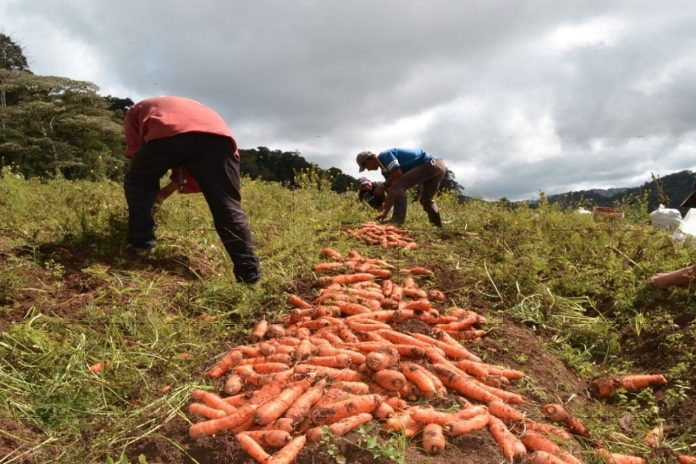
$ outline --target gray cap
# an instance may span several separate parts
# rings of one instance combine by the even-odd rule
[[[356,161],[359,166],[360,167],[359,172],[361,172],[365,170],[365,168],[364,164],[367,160],[376,156],[375,154],[369,151],[364,151],[357,154]]]

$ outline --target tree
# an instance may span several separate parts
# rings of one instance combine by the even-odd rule
[[[15,43],[7,34],[0,33],[0,69],[24,71],[29,71],[27,60],[20,46]]]

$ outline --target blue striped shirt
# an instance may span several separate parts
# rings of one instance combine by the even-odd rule
[[[429,153],[419,149],[393,148],[379,153],[377,159],[383,174],[387,178],[396,168],[400,168],[403,173],[437,158]]]

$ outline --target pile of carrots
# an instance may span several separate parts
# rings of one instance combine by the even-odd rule
[[[370,245],[377,245],[383,248],[396,248],[413,249],[418,248],[418,244],[408,236],[405,230],[394,225],[382,225],[371,222],[363,224],[358,230],[346,229],[346,233]]]
[[[276,324],[262,319],[251,334],[253,344],[236,346],[224,355],[206,372],[209,379],[224,379],[223,395],[200,390],[194,391],[189,413],[202,419],[189,428],[190,437],[212,436],[222,433],[234,434],[240,447],[259,463],[276,464],[293,462],[306,444],[318,441],[325,432],[339,437],[368,422],[379,421],[386,430],[399,431],[410,437],[421,435],[422,447],[431,454],[443,451],[449,439],[479,430],[488,431],[509,461],[526,456],[529,462],[546,464],[582,462],[570,452],[574,436],[590,437],[589,431],[559,405],[545,405],[543,417],[562,426],[534,420],[520,406],[530,409],[521,395],[510,390],[512,384],[525,376],[523,372],[485,362],[461,343],[471,343],[485,335],[486,318],[469,309],[454,307],[444,309],[446,298],[440,290],[420,288],[419,280],[429,278],[433,272],[422,267],[398,270],[384,260],[365,258],[354,250],[345,257],[329,247],[321,251],[326,261],[316,264],[318,290],[311,301],[290,294],[288,314]],[[640,458],[602,451],[613,464],[645,462]],[[457,403],[461,409],[444,411],[423,405],[423,399],[436,404]]]

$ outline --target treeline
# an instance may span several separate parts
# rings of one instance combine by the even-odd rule
[[[695,178],[692,171],[686,170],[661,177],[655,177],[651,180],[638,187],[606,190],[594,190],[578,191],[549,196],[547,200],[551,203],[558,203],[568,206],[614,206],[628,203],[639,199],[646,202],[650,211],[654,210],[661,204],[667,207],[678,209],[680,204],[692,190]]]
[[[91,82],[79,81],[63,77],[34,75],[31,71],[21,48],[7,35],[0,33],[0,168],[7,166],[27,177],[47,177],[60,176],[70,179],[98,180],[103,179],[121,180],[128,168],[124,157],[125,139],[122,123],[125,113],[134,103],[131,99],[99,95],[97,86]],[[331,189],[340,193],[357,188],[357,180],[336,168],[324,170],[308,162],[297,152],[272,151],[265,147],[240,150],[242,174],[254,179],[279,182],[291,188],[297,188],[296,176],[309,169],[331,183]],[[441,188],[459,192],[461,189],[450,170]]]

